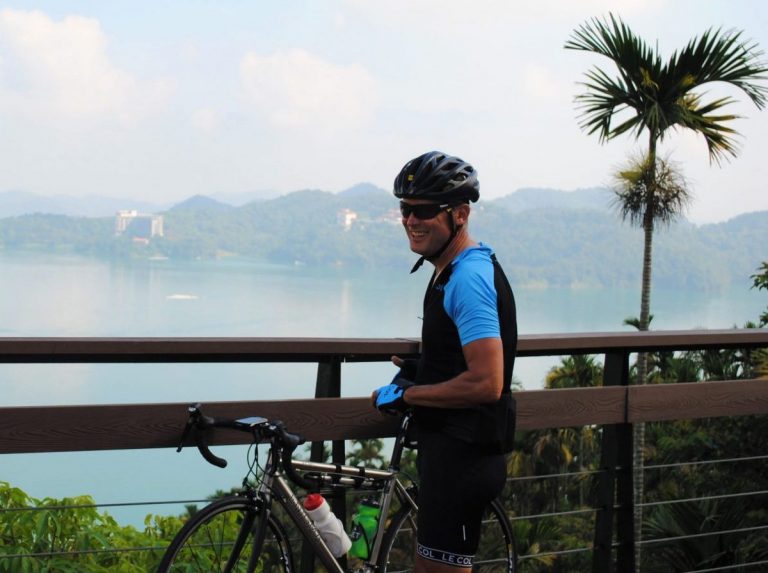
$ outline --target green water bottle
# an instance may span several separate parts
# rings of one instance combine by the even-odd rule
[[[357,508],[357,512],[352,517],[352,530],[350,534],[352,544],[349,554],[354,557],[361,559],[368,559],[371,550],[378,526],[380,514],[380,505],[376,500],[369,498],[362,499]]]

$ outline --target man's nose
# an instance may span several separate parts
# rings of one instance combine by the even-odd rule
[[[408,216],[404,218],[404,222],[407,226],[411,226],[419,222],[419,220],[415,215],[415,214],[410,212]]]

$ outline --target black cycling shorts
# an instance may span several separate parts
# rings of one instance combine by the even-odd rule
[[[489,503],[501,494],[506,478],[506,461],[503,454],[484,454],[471,444],[440,434],[420,432],[418,436],[418,451],[417,464],[419,475],[418,508],[418,554],[426,559],[460,567],[470,567],[479,542],[482,515]]]

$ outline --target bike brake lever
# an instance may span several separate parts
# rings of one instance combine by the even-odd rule
[[[188,409],[189,415],[180,439],[180,442],[176,450],[177,453],[181,452],[192,427],[200,416],[201,414],[199,409],[201,404],[197,403],[189,406]]]
[[[179,444],[176,450],[177,453],[182,451],[183,447],[188,436],[190,432],[190,430],[194,423],[194,422],[191,416],[187,421],[181,436]]]

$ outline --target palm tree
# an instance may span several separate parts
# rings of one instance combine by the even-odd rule
[[[704,96],[697,90],[711,83],[721,82],[740,89],[760,109],[765,105],[768,88],[760,83],[768,70],[756,43],[741,40],[741,32],[710,30],[694,39],[664,62],[657,50],[635,35],[620,19],[610,14],[608,19],[592,19],[576,28],[564,48],[589,52],[605,56],[615,64],[618,76],[614,78],[597,66],[586,73],[585,92],[577,97],[582,109],[582,127],[590,134],[597,133],[602,143],[628,132],[638,138],[645,133],[648,142],[647,169],[644,175],[645,201],[640,212],[644,236],[644,248],[639,329],[647,331],[650,311],[652,238],[657,216],[655,208],[658,177],[657,145],[668,135],[670,128],[687,128],[703,136],[708,146],[710,160],[718,163],[723,159],[738,154],[734,138],[738,133],[728,124],[738,116],[722,113],[724,108],[735,101],[731,96],[726,96],[704,101]],[[645,380],[647,365],[646,357],[640,356],[638,360],[638,383]],[[635,442],[635,464],[641,464],[642,443]],[[640,515],[636,513],[636,537],[640,538]],[[635,481],[636,499],[638,486],[642,490],[642,482]],[[617,125],[613,123],[614,116],[622,116]]]
[[[545,378],[545,388],[549,389],[560,388],[568,388],[591,387],[602,385],[603,369],[602,365],[595,361],[595,357],[591,355],[570,355],[572,356],[563,357],[560,364],[550,369]]]
[[[587,91],[576,98],[582,107],[582,127],[590,134],[597,133],[601,141],[607,141],[625,133],[633,133],[638,138],[646,131],[648,144],[647,171],[644,175],[645,205],[634,211],[640,215],[645,235],[640,330],[647,330],[649,309],[652,232],[659,216],[657,212],[656,184],[659,167],[657,160],[657,144],[663,140],[671,127],[686,128],[702,135],[708,147],[710,160],[718,163],[723,159],[738,154],[734,138],[738,133],[727,124],[738,116],[714,114],[736,100],[728,95],[705,103],[696,90],[715,81],[739,87],[760,110],[765,105],[768,88],[760,83],[768,69],[760,59],[763,54],[754,42],[741,42],[741,32],[723,32],[719,29],[706,31],[700,38],[694,38],[679,53],[675,52],[665,64],[660,55],[632,32],[626,24],[611,14],[608,20],[593,19],[579,27],[564,46],[569,49],[591,52],[608,57],[616,66],[619,76],[613,79],[598,66],[586,73],[587,81],[583,84]],[[612,123],[614,116],[627,112],[628,116],[616,126]]]
[[[749,536],[743,530],[751,529],[752,522],[749,518],[748,509],[742,500],[734,500],[723,503],[719,500],[700,500],[702,501],[657,506],[649,519],[646,528],[648,541],[665,540],[651,546],[652,557],[646,565],[647,572],[658,572],[733,569],[733,565],[745,565],[744,570],[751,564],[762,562],[768,555],[764,538],[759,543],[756,536]],[[675,542],[668,541],[677,538]]]

